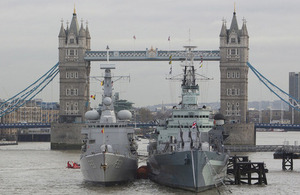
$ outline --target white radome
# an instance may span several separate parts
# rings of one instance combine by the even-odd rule
[[[87,111],[85,114],[85,118],[88,120],[98,120],[100,117],[99,113],[95,110],[89,110],[91,111]]]
[[[126,110],[122,110],[118,112],[117,115],[118,119],[121,120],[130,120],[132,117],[132,115],[130,111]]]
[[[112,99],[109,97],[105,97],[103,100],[103,104],[107,106],[111,105],[112,103]]]

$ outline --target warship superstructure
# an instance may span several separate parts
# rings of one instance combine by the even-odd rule
[[[182,63],[183,71],[181,89],[182,87],[182,99],[178,106],[174,106],[172,112],[172,116],[166,120],[161,122],[155,131],[153,139],[149,141],[148,150],[149,155],[147,165],[149,168],[149,176],[152,181],[169,186],[198,192],[203,191],[221,184],[226,176],[226,169],[229,156],[224,151],[223,139],[226,137],[222,126],[224,123],[224,117],[220,114],[216,114],[213,120],[211,110],[205,107],[199,107],[197,98],[199,95],[199,87],[196,83],[196,72],[193,62],[193,52],[194,46],[186,46],[186,58]]]
[[[111,69],[115,69],[115,66],[111,64],[106,64],[99,66],[106,71],[105,72],[104,81],[100,82],[104,90],[101,109],[88,111],[85,115],[87,121],[86,126],[81,132],[83,145],[82,146],[82,153],[80,159],[81,170],[85,181],[98,182],[107,185],[125,182],[133,180],[136,178],[136,173],[138,165],[137,145],[135,141],[134,131],[133,127],[129,127],[128,123],[132,115],[130,111],[124,110],[119,111],[116,116],[114,109],[112,97],[113,97],[113,83],[111,73]]]

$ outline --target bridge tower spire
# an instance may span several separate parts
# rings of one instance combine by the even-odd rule
[[[236,16],[236,12],[234,8],[234,10],[230,28],[226,30],[226,26],[224,22],[223,23],[220,35],[220,60],[221,82],[221,112],[225,117],[229,123],[246,123],[246,118],[248,99],[248,68],[247,64],[249,53],[249,38],[246,26],[246,22],[244,21],[241,29],[238,28],[238,24]]]
[[[88,28],[85,29],[82,20],[79,28],[76,11],[74,6],[73,16],[69,27],[68,22],[65,30],[62,22],[58,38],[59,40],[59,67],[60,75],[59,79],[60,91],[59,95],[60,97],[60,102],[59,123],[52,125],[51,134],[51,149],[60,149],[60,145],[67,149],[69,145],[80,148],[81,143],[80,136],[81,126],[73,124],[84,121],[84,114],[90,109],[89,100],[90,87],[89,83],[90,69],[90,62],[84,60],[85,53],[90,50],[90,34]]]

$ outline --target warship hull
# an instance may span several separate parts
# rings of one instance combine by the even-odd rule
[[[134,180],[136,177],[136,173],[138,166],[138,162],[136,158],[130,158],[123,155],[119,155],[110,153],[99,153],[97,154],[88,155],[82,157],[80,164],[82,173],[85,181],[91,182],[95,182],[100,183],[104,185],[110,185],[115,184],[122,183]]]
[[[214,187],[221,184],[224,179],[226,175],[227,163],[229,158],[227,154],[214,152],[195,150],[191,150],[187,151],[177,152],[161,154],[156,154],[149,156],[148,165],[150,172],[149,176],[151,180],[157,183],[172,187],[183,189],[196,192],[200,192]]]

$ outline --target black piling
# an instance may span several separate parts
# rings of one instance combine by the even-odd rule
[[[273,155],[275,160],[276,159],[282,159],[282,170],[285,171],[293,171],[293,160],[296,159],[300,159],[300,154],[298,153],[293,152],[289,151],[281,150],[276,151]]]
[[[248,156],[231,156],[228,165],[227,173],[229,177],[231,174],[234,178],[234,181],[230,180],[229,183],[237,185],[242,184],[257,184],[261,185],[263,184],[267,185],[267,181],[266,174],[268,171],[265,167],[265,166],[264,162],[253,162],[249,161]],[[256,183],[252,183],[252,181],[257,181]]]
[[[287,171],[292,171],[293,169],[293,153],[284,153],[282,157],[282,170]]]

